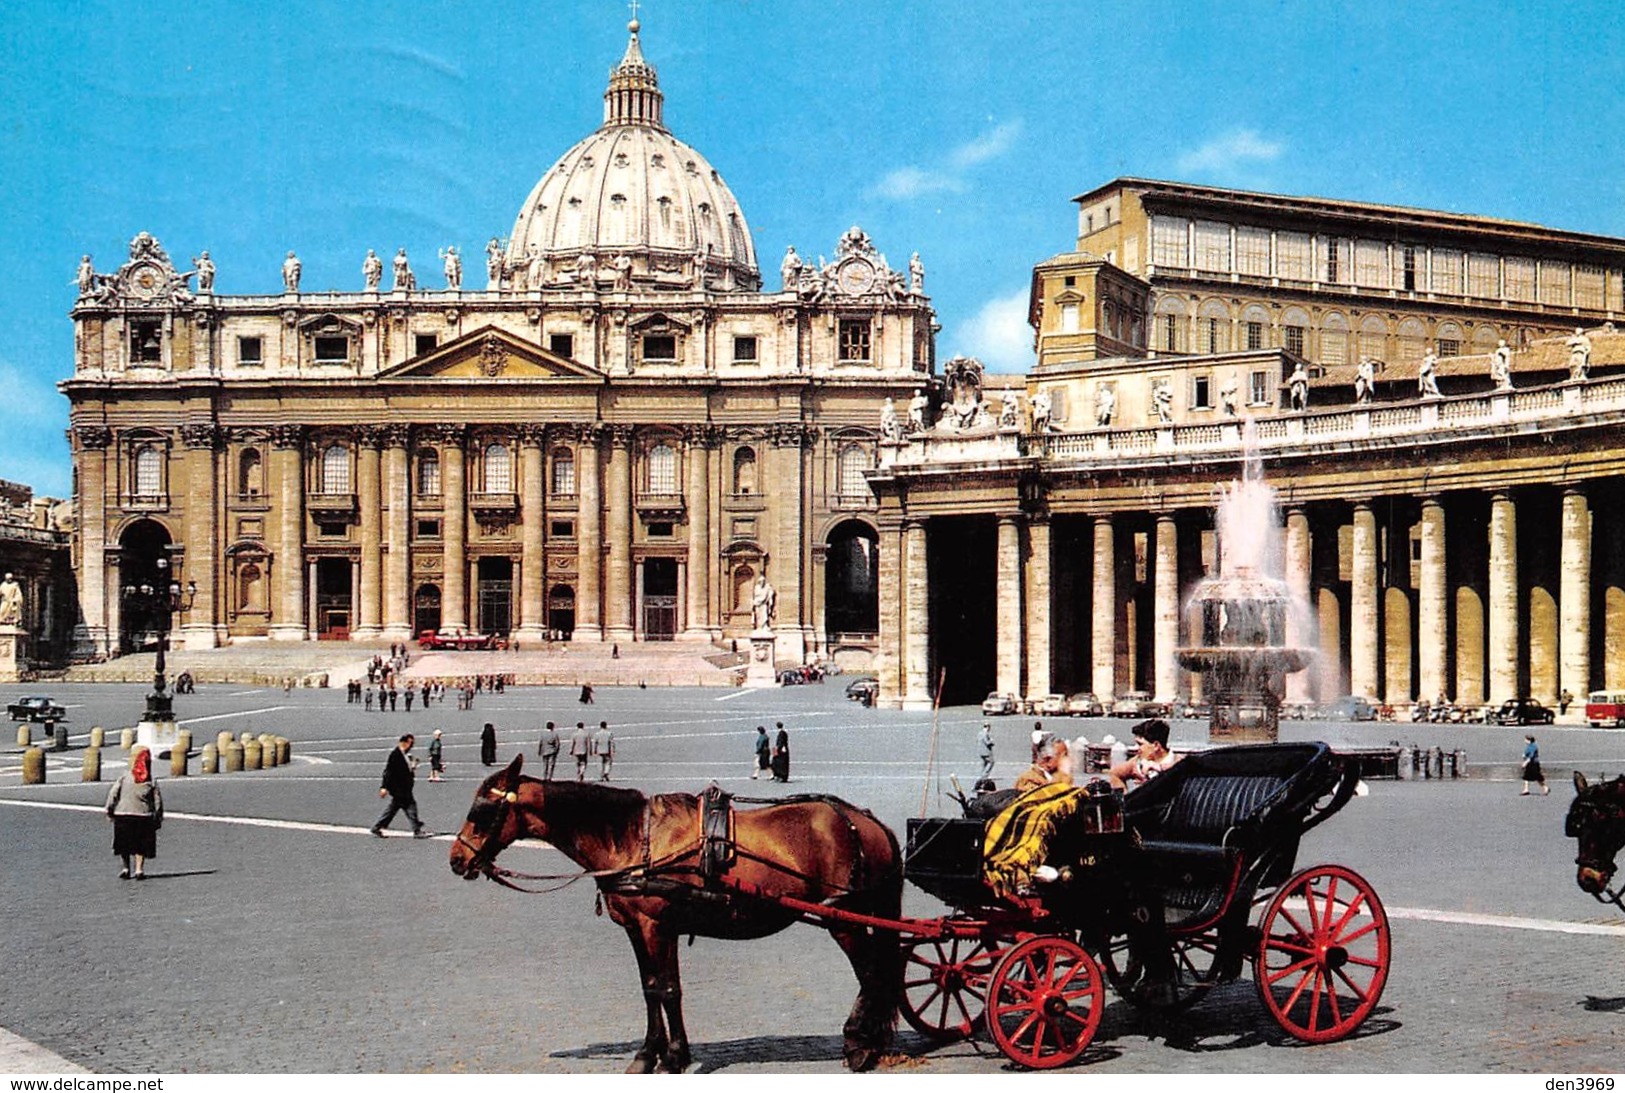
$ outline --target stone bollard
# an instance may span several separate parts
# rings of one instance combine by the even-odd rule
[[[241,746],[243,753],[244,770],[261,770],[263,761],[262,747],[257,739],[246,738]]]
[[[87,748],[83,756],[82,771],[82,782],[99,782],[101,774],[100,746],[92,746]]]
[[[91,729],[89,746],[95,748],[100,748],[105,747],[105,729],[100,726],[96,726]]]
[[[287,765],[291,760],[291,742],[288,738],[278,736],[276,740],[278,760],[279,765]]]
[[[66,751],[68,744],[68,733],[66,725],[52,719],[46,721],[46,737],[52,741],[54,751]]]
[[[23,784],[43,784],[46,780],[45,753],[43,749],[39,747],[31,747],[25,751],[23,758]]]
[[[263,733],[257,737],[262,748],[263,766],[267,769],[275,768],[278,764],[278,753],[273,734]]]
[[[218,752],[223,755],[228,747],[233,741],[232,733],[228,730],[223,730],[217,734],[216,743],[216,747]]]
[[[133,748],[136,736],[134,728],[126,728],[121,730],[120,741],[120,747],[122,751],[129,752]]]
[[[18,747],[25,749],[29,748],[32,743],[32,733],[30,724],[26,723],[18,725],[16,737]]]
[[[218,773],[219,767],[218,758],[219,754],[216,744],[210,743],[203,746],[200,761],[200,774],[211,775]]]
[[[183,777],[188,775],[188,754],[186,749],[177,744],[171,750],[171,776],[176,777]]]
[[[192,735],[191,730],[181,729],[177,731],[177,741],[175,748],[181,751],[182,754],[189,755],[192,743]]]
[[[244,771],[245,766],[245,758],[243,745],[233,742],[229,742],[224,749],[225,761],[225,769],[227,773]]]

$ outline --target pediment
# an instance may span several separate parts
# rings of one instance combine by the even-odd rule
[[[379,374],[379,380],[453,380],[462,382],[488,380],[604,380],[604,375],[591,367],[520,339],[510,333],[488,325]]]

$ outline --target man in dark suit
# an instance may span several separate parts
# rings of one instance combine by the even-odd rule
[[[383,828],[389,825],[398,811],[404,811],[413,828],[413,838],[430,838],[432,833],[425,828],[418,816],[413,791],[415,780],[415,760],[407,757],[415,742],[413,734],[407,733],[400,737],[396,748],[391,750],[384,771],[379,796],[390,799],[384,811],[370,831],[375,837],[384,838]]]

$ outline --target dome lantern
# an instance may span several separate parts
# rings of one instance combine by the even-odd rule
[[[604,126],[641,125],[662,128],[663,100],[655,68],[646,61],[641,52],[639,36],[640,24],[635,18],[628,25],[630,37],[626,52],[620,64],[611,71],[609,84],[604,96],[605,107]]]

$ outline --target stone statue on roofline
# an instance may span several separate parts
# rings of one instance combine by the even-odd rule
[[[383,263],[374,250],[369,248],[363,263],[363,273],[365,290],[369,292],[376,292],[380,285],[383,272]]]
[[[447,284],[447,289],[451,291],[460,290],[463,272],[462,259],[456,248],[454,244],[438,252],[443,261],[443,269]]]
[[[1053,402],[1052,397],[1047,390],[1041,389],[1032,396],[1031,402],[1032,424],[1032,432],[1037,434],[1050,432],[1053,409]]]
[[[909,404],[909,433],[914,434],[923,433],[929,429],[931,424],[929,417],[929,401],[923,388],[917,389]]]
[[[1418,377],[1418,393],[1421,398],[1437,398],[1442,397],[1437,383],[1437,365],[1438,357],[1433,347],[1429,346],[1426,351],[1419,366]]]
[[[393,287],[395,291],[402,291],[415,289],[415,275],[411,269],[406,249],[401,246],[393,260]]]
[[[1507,391],[1513,389],[1511,374],[1512,368],[1512,351],[1504,339],[1499,339],[1497,347],[1491,355],[1490,368],[1490,376],[1496,391]]]
[[[892,396],[886,396],[881,412],[880,432],[882,441],[896,442],[902,440],[902,429]]]
[[[293,250],[289,250],[282,266],[282,275],[286,292],[293,293],[298,293],[302,272],[302,264]]]
[[[909,271],[909,292],[916,294],[922,294],[925,271],[918,252],[911,254],[908,267]]]
[[[793,245],[787,247],[786,253],[781,265],[782,289],[786,291],[797,291],[803,264]]]
[[[1292,410],[1301,412],[1307,410],[1309,385],[1309,376],[1304,362],[1298,361],[1288,379],[1289,397]]]
[[[1115,413],[1116,395],[1113,386],[1109,384],[1102,384],[1097,388],[1096,397],[1096,423],[1098,427],[1110,427]]]
[[[1354,395],[1356,403],[1363,404],[1371,403],[1374,396],[1375,372],[1375,363],[1371,357],[1362,357],[1359,362],[1354,383]]]
[[[493,290],[500,288],[503,267],[502,248],[499,238],[493,237],[486,245],[488,281],[488,289]]]
[[[203,250],[193,261],[197,283],[197,287],[200,292],[212,293],[216,272],[216,268],[207,250]]]
[[[1592,342],[1582,328],[1576,328],[1573,336],[1566,340],[1566,344],[1570,352],[1569,364],[1571,380],[1577,382],[1586,381],[1589,377],[1589,371],[1592,348]]]

